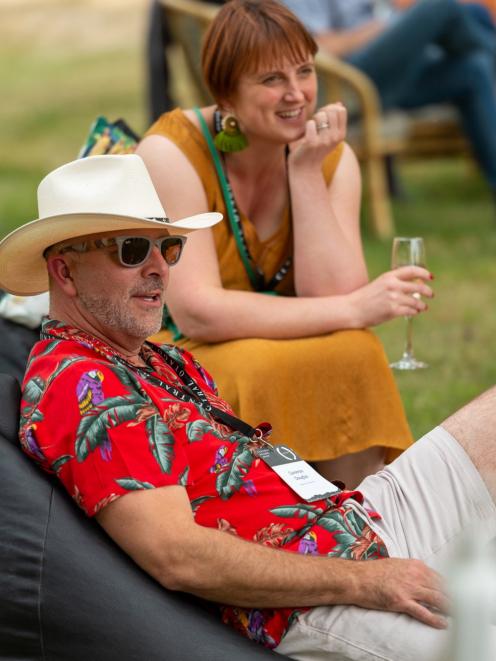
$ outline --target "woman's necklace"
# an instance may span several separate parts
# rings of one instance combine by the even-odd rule
[[[247,260],[251,265],[252,273],[248,272],[252,285],[257,292],[262,292],[276,294],[274,290],[277,285],[282,281],[289,271],[292,264],[292,256],[288,257],[279,268],[272,278],[267,282],[264,274],[262,270],[253,258],[249,250],[239,212],[227,174],[225,164],[223,161],[223,168],[226,184],[226,192],[229,196],[229,200],[231,204],[232,214],[228,214],[231,227],[237,246],[240,255],[244,264]],[[214,130],[216,134],[222,129],[221,122],[221,114],[219,110],[214,111]],[[287,162],[288,148],[286,147],[285,157]],[[290,223],[291,221],[291,204],[289,209]]]

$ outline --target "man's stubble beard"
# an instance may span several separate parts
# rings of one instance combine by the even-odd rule
[[[163,308],[156,312],[156,318],[148,318],[148,314],[141,317],[133,315],[124,303],[119,303],[91,294],[87,294],[79,291],[79,299],[82,305],[101,325],[126,334],[132,337],[144,340],[148,337],[155,334],[161,329],[162,323],[162,314]]]

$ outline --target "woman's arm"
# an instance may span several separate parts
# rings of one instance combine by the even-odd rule
[[[369,284],[347,295],[306,297],[275,297],[252,292],[224,290],[222,286],[212,230],[203,230],[189,234],[187,246],[179,263],[171,269],[169,286],[167,292],[167,303],[178,326],[184,334],[194,340],[216,342],[246,337],[289,338],[312,336],[346,328],[359,328],[380,323],[397,315],[416,314],[426,308],[425,303],[410,296],[414,291],[429,297],[432,291],[421,281],[429,279],[429,273],[420,267],[408,267],[384,274]],[[148,136],[140,145],[137,152],[144,160],[167,213],[173,219],[207,211],[207,199],[201,182],[191,163],[175,144],[163,136]],[[413,278],[421,278],[420,283],[409,282]]]
[[[359,220],[361,192],[361,179],[358,164],[350,147],[345,144],[341,157],[329,187],[326,183],[322,171],[322,160],[342,142],[346,133],[346,109],[340,104],[332,104],[319,111],[312,120],[308,121],[304,138],[292,144],[288,164],[293,223],[294,248],[295,289],[298,296],[315,296],[347,294],[367,283],[368,277],[361,242]],[[330,126],[319,131],[317,127],[323,123]]]

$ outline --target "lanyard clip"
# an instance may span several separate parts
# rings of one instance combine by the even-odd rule
[[[261,422],[256,426],[253,436],[253,440],[261,442],[271,447],[272,446],[268,439],[272,433],[272,425],[267,422]]]

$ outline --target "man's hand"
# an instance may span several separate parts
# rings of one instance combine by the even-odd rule
[[[358,563],[355,579],[357,595],[354,601],[355,605],[370,609],[404,613],[434,628],[442,629],[447,627],[447,620],[439,613],[446,613],[448,609],[448,600],[444,592],[440,575],[419,560],[415,560],[388,558],[388,559],[369,561]]]

